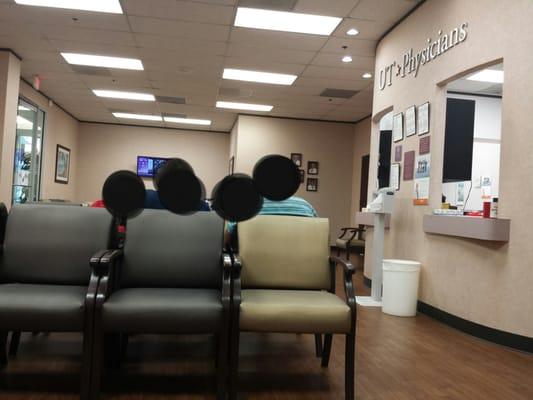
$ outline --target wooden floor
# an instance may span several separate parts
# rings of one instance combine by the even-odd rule
[[[401,318],[384,315],[379,309],[359,307],[357,340],[356,381],[357,400],[411,400],[415,399],[460,400],[533,400],[533,356],[521,353],[473,338],[422,315],[412,318]],[[214,341],[211,337],[141,336],[132,338],[126,361],[120,370],[106,373],[103,400],[171,400],[214,399]],[[241,366],[240,370],[242,399],[307,399],[343,399],[344,342],[342,337],[334,337],[331,362],[328,369],[321,369],[319,360],[314,357],[314,339],[309,335],[243,334],[241,346]],[[24,334],[19,354],[0,375],[0,400],[69,400],[77,398],[79,379],[81,336],[66,334],[38,335]],[[358,294],[368,294],[358,271],[356,279]]]

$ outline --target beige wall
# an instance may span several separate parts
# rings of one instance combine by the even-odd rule
[[[0,51],[0,167],[0,202],[5,203],[8,207],[11,205],[13,176],[14,155],[16,132],[16,122],[20,74],[20,62],[14,55],[7,51]]]
[[[79,122],[54,104],[50,104],[48,100],[26,83],[22,81],[20,83],[20,96],[36,105],[45,112],[45,122],[41,179],[41,199],[59,199],[72,201],[76,201],[77,177],[77,168],[79,153],[78,141],[79,133]],[[69,180],[69,184],[55,183],[55,177],[56,150],[58,144],[71,150],[71,154]]]
[[[430,207],[414,207],[411,200],[412,182],[403,182],[396,197],[396,208],[385,243],[385,257],[414,259],[423,262],[419,299],[452,314],[487,326],[522,335],[533,336],[533,269],[531,263],[533,256],[531,225],[533,219],[531,175],[533,168],[533,137],[531,133],[531,112],[533,108],[533,82],[530,69],[533,64],[533,2],[526,0],[503,1],[497,0],[428,0],[386,37],[378,46],[375,75],[379,78],[379,70],[397,60],[401,61],[403,53],[412,47],[416,51],[425,47],[427,37],[435,38],[439,29],[447,32],[464,22],[468,22],[468,37],[465,41],[422,67],[417,77],[393,78],[393,84],[382,91],[375,85],[373,111],[374,115],[391,106],[399,113],[414,104],[431,103],[430,131],[431,135],[431,172]],[[442,168],[445,114],[445,88],[436,85],[468,69],[500,58],[504,60],[505,81],[503,93],[500,193],[500,215],[511,219],[511,234],[509,243],[502,244],[425,234],[422,229],[423,216],[439,206],[442,187]],[[378,124],[373,120],[371,148],[371,182],[376,180],[378,143]],[[417,149],[418,136],[403,139],[403,151]],[[366,257],[365,273],[370,276],[371,257]],[[371,254],[371,237],[367,245],[366,254]]]
[[[143,155],[159,157],[179,157],[188,161],[206,186],[207,196],[209,196],[214,185],[227,174],[227,164],[229,152],[230,135],[226,134],[168,129],[101,124],[80,123],[80,149],[77,178],[79,182],[76,197],[80,201],[92,201],[100,198],[102,186],[105,180],[112,172],[122,169],[136,171],[136,161],[138,155]],[[152,179],[144,178],[147,188],[153,188]]]
[[[353,147],[353,171],[351,205],[351,210],[350,214],[351,218],[351,224],[355,226],[355,218],[356,212],[360,211],[359,209],[360,197],[360,188],[361,175],[362,157],[370,153],[371,125],[372,125],[371,118],[369,117],[357,123],[354,128]]]
[[[321,217],[330,218],[331,236],[333,242],[341,227],[350,225],[350,217],[352,182],[354,124],[350,124],[249,116],[240,115],[238,122],[238,134],[236,142],[236,160],[235,171],[250,174],[256,162],[265,155],[277,153],[289,157],[291,153],[303,153],[303,168],[306,172],[307,180],[307,161],[319,161],[318,192],[307,192],[303,183],[296,194],[305,199],[313,205]]]

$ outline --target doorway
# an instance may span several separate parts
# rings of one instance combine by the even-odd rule
[[[42,144],[44,131],[44,125],[45,113],[37,107],[22,99],[19,99],[16,126],[16,138],[14,164],[14,169],[12,195],[12,204],[19,204],[29,202],[37,202],[40,198],[41,176]]]

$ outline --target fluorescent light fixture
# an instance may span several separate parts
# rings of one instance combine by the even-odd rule
[[[350,36],[354,36],[360,33],[359,32],[357,29],[353,28],[350,29],[345,33]]]
[[[279,31],[323,35],[331,35],[343,18],[280,11],[276,11],[252,8],[238,7],[235,22],[235,27],[240,27]]]
[[[342,62],[347,63],[349,63],[353,61],[352,57],[348,55],[347,55],[342,58]]]
[[[182,124],[202,125],[207,126],[211,125],[211,121],[210,120],[198,119],[187,118],[171,117],[164,117],[164,121],[166,122]]]
[[[223,74],[224,79],[263,83],[283,85],[292,85],[297,78],[296,75],[273,73],[257,71],[246,70],[225,68]]]
[[[479,71],[466,79],[469,80],[494,83],[504,83],[504,72],[499,70],[484,69],[486,70]]]
[[[22,5],[37,6],[55,8],[59,8],[77,10],[122,14],[123,12],[119,0],[15,0],[15,3]]]
[[[149,121],[153,121],[162,122],[162,117],[158,115],[157,115],[136,114],[132,113],[114,112],[113,114],[116,118],[125,119],[145,120]]]
[[[141,60],[128,58],[104,56],[86,54],[68,53],[62,53],[61,54],[66,61],[70,64],[98,67],[103,67],[119,69],[138,70],[144,70]]]
[[[366,79],[370,79],[372,78],[372,74],[368,72],[366,74],[365,72],[362,76],[362,78]]]
[[[101,97],[119,99],[133,100],[142,101],[155,101],[154,95],[150,94],[130,92],[117,91],[111,90],[93,90],[93,92],[96,96]]]
[[[254,111],[268,112],[273,109],[273,105],[266,105],[246,103],[231,102],[221,101],[216,101],[216,107],[221,108],[241,110]]]

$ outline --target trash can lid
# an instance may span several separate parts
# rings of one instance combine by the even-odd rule
[[[415,272],[420,270],[421,264],[420,262],[410,260],[388,259],[384,259],[383,262],[383,270],[391,271],[410,272]]]

